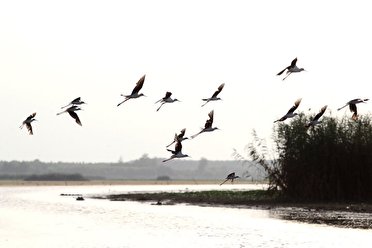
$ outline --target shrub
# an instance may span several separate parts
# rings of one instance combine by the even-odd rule
[[[340,119],[331,117],[325,117],[320,125],[308,129],[304,126],[309,122],[310,118],[302,113],[287,123],[279,123],[274,129],[273,139],[274,143],[274,159],[267,159],[268,153],[265,145],[254,132],[254,139],[248,146],[248,153],[253,162],[263,167],[268,173],[270,189],[281,189],[284,195],[296,199],[311,200],[353,201],[372,200],[372,116],[364,116],[355,121],[345,117]]]

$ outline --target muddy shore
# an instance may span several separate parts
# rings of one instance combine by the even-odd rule
[[[351,228],[372,229],[372,203],[360,203],[310,202],[296,202],[283,199],[274,194],[270,194],[263,190],[255,190],[251,191],[213,191],[191,192],[167,193],[168,192],[156,193],[135,193],[108,195],[103,198],[115,201],[139,201],[155,205],[192,204],[202,206],[250,208],[268,210],[273,217],[294,221],[299,221],[309,223],[330,225],[347,228]]]

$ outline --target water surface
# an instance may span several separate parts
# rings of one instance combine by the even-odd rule
[[[370,247],[372,243],[372,230],[367,230],[340,228],[322,225],[309,224],[273,218],[269,210],[220,207],[202,207],[183,204],[166,206],[156,206],[148,203],[130,202],[115,202],[90,198],[87,196],[138,191],[171,191],[221,189],[221,187],[214,185],[173,185],[119,186],[50,186],[0,187],[0,247],[8,248],[19,247],[37,248],[48,247],[60,248],[81,247],[108,247],[112,248],[123,247],[249,247]],[[61,193],[70,194],[82,193],[86,197],[86,201],[76,201],[74,197],[66,196],[60,196]],[[223,189],[246,189],[247,185],[227,185]]]

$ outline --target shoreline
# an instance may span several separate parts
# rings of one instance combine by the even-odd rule
[[[264,210],[268,210],[273,217],[291,221],[297,221],[315,224],[323,224],[346,228],[372,229],[372,203],[348,203],[326,202],[296,202],[282,199],[276,195],[271,195],[264,190],[234,191],[214,191],[210,191],[169,193],[165,192],[157,193],[134,193],[107,195],[103,197],[96,197],[100,199],[107,199],[113,201],[136,201],[160,206],[164,205],[187,204],[205,207],[223,207],[242,208]]]
[[[372,229],[372,202],[297,202],[286,200],[277,195],[272,195],[263,189],[255,190],[248,189],[244,190],[225,189],[227,188],[222,188],[217,190],[197,191],[188,190],[173,192],[161,192],[155,193],[149,192],[117,194],[90,197],[97,199],[105,199],[113,201],[136,201],[160,206],[164,205],[185,204],[195,205],[205,207],[221,207],[242,208],[263,210],[267,210],[273,217],[291,221],[297,221],[315,224],[323,224],[346,228]],[[173,180],[169,181],[149,180],[100,180],[78,181],[34,181],[12,180],[0,180],[0,187],[27,187],[50,186],[89,186],[152,185],[156,186],[163,185],[219,185],[221,180]],[[240,181],[235,183],[238,185],[247,185],[247,187],[254,185],[266,185],[262,182]]]

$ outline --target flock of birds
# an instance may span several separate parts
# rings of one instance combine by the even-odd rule
[[[356,104],[361,103],[365,103],[370,99],[366,99],[356,98],[358,99],[353,99],[349,101],[343,106],[337,109],[338,111],[342,109],[347,106],[349,106],[350,111],[353,113],[352,118],[353,120],[357,120],[358,116],[357,108]],[[286,70],[286,76],[282,79],[284,80],[292,73],[304,71],[306,69],[297,67],[296,62],[297,64],[297,58],[295,58],[291,63],[290,65],[285,68],[277,74],[279,76],[283,74]],[[288,111],[284,116],[273,122],[279,122],[295,116],[298,115],[295,111],[299,106],[301,102],[301,98],[297,100],[296,100],[294,104]],[[323,116],[327,108],[327,104],[321,108],[321,109],[312,119],[305,127],[308,128],[313,127],[321,123],[322,121],[318,120]]]
[[[188,138],[184,136],[187,129],[183,128],[179,134],[175,134],[174,139],[170,144],[166,146],[167,150],[172,154],[168,159],[163,160],[163,163],[173,159],[180,158],[189,157],[188,155],[182,153],[182,142]],[[81,101],[81,97],[78,97],[65,106],[61,107],[64,110],[56,114],[60,115],[67,112],[75,121],[78,125],[83,126],[76,112],[82,110],[80,106],[87,103]],[[116,105],[118,107],[130,99],[135,99],[144,96],[144,93],[139,93],[144,84],[146,75],[144,75],[137,82],[130,95],[121,95],[125,99]],[[351,119],[356,120],[358,119],[357,104],[366,102],[370,99],[362,99],[358,98],[349,101],[343,106],[337,109],[338,111],[347,106],[353,114]],[[189,137],[192,139],[205,132],[212,132],[219,129],[213,126],[214,111],[212,109],[209,114],[204,126],[201,131]],[[284,80],[293,73],[297,73],[306,70],[302,68],[297,67],[297,58],[295,58],[290,65],[286,67],[276,75],[281,76],[285,71],[286,75],[281,79]],[[295,113],[302,100],[301,98],[297,100],[284,116],[274,121],[274,123],[284,121],[287,119],[292,118],[299,114]],[[314,127],[322,122],[320,119],[327,109],[327,104],[321,108],[321,109],[306,126],[306,128]],[[171,97],[172,93],[167,91],[164,97],[155,102],[155,104],[161,103],[160,104],[156,111],[159,111],[164,104],[176,102],[180,100]],[[203,106],[212,101],[222,100],[218,96],[226,85],[222,83],[211,97],[201,99],[205,102],[202,106]],[[26,126],[30,135],[32,135],[33,131],[31,123],[37,119],[35,119],[36,113],[33,113],[25,119],[20,127]],[[220,185],[224,184],[228,179],[232,182],[239,177],[233,172],[228,175]],[[175,143],[174,151],[167,148]]]

